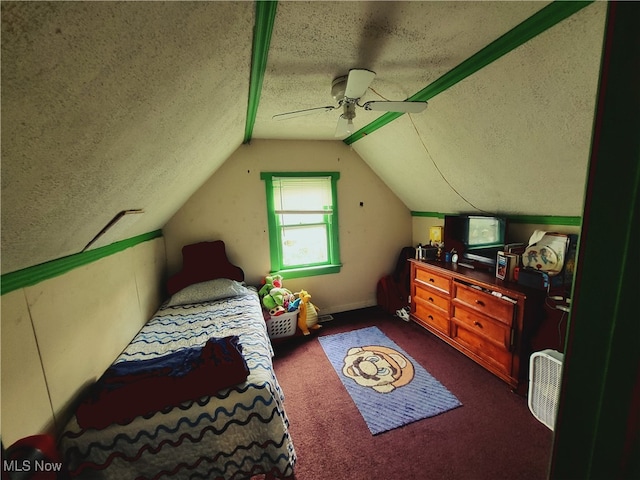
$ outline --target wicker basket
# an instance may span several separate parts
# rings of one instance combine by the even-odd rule
[[[266,320],[266,324],[269,337],[273,339],[286,337],[294,335],[296,331],[297,321],[299,310],[294,310],[296,311],[289,312],[276,316],[270,316],[270,318]]]

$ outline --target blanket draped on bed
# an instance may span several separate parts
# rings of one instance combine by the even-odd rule
[[[118,416],[130,415],[128,402],[136,401],[137,393],[132,393],[134,377],[155,384],[157,396],[140,387],[145,409],[161,409],[120,423],[111,423],[103,428],[82,427],[80,421],[91,422],[91,414],[80,420],[76,414],[68,422],[60,438],[59,447],[71,478],[78,480],[153,480],[210,479],[243,480],[259,474],[269,473],[279,478],[291,476],[296,460],[295,450],[288,430],[289,424],[284,408],[284,395],[276,379],[272,361],[273,353],[257,292],[248,292],[223,299],[176,306],[162,306],[125,349],[99,383],[83,408],[97,408],[89,402],[96,399],[108,409],[115,409]],[[243,357],[250,373],[245,380],[222,389],[210,384],[223,380],[221,375],[208,370],[227,355]],[[182,389],[169,382],[183,382],[191,388],[200,383],[209,393],[193,394],[197,399],[180,402],[180,398],[167,398]],[[117,408],[109,405],[119,394],[121,403]],[[207,376],[207,381],[198,382],[190,375]],[[162,408],[163,404],[175,402],[179,405]],[[215,361],[209,356],[207,352],[216,352]],[[165,373],[161,379],[154,377],[157,372]]]
[[[236,335],[222,338],[212,338],[201,347],[194,347],[152,359],[121,362],[110,367],[91,389],[88,397],[79,407],[76,413],[79,425],[84,428],[104,428],[113,423],[127,423],[137,416],[149,414],[215,393],[220,390],[246,381],[249,371]]]

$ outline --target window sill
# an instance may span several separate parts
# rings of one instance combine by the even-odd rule
[[[285,279],[289,279],[329,274],[339,273],[342,265],[340,264],[336,264],[334,265],[327,265],[289,269],[284,269],[272,272],[270,273],[281,275]]]

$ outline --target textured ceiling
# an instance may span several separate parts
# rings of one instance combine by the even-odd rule
[[[271,121],[274,114],[296,110],[335,104],[331,95],[331,81],[354,67],[374,70],[377,75],[370,87],[387,100],[403,100],[417,92],[546,5],[542,2],[437,2],[284,2],[279,4],[255,129],[253,138],[318,139],[333,139],[340,110],[283,121]],[[378,117],[380,113],[358,109],[355,124],[360,128]],[[361,101],[382,100],[372,90]]]
[[[126,217],[93,246],[97,246],[159,229],[186,200],[242,143],[247,104],[254,9],[251,2],[162,2],[2,2],[2,273],[79,252],[120,210],[144,208],[145,214]]]
[[[144,215],[128,215],[93,246],[99,246],[158,229],[243,141],[249,91],[253,28],[256,20],[254,2],[2,2],[2,274],[79,252],[120,210],[144,209]],[[483,210],[535,214],[579,215],[588,156],[606,4],[598,1],[430,100],[426,112],[402,116],[352,146],[412,210],[441,211]],[[277,113],[332,104],[330,81],[352,68],[368,68],[378,73],[364,100],[403,100],[419,91],[548,4],[541,2],[279,2],[252,138],[333,139],[338,111],[277,122],[270,118]],[[381,115],[359,109],[355,122],[360,128]]]
[[[513,214],[581,216],[592,129],[602,44],[605,4],[597,3],[577,13],[432,99],[426,112],[418,115],[406,115],[354,144],[354,148],[387,183],[411,210],[444,212],[481,211]]]

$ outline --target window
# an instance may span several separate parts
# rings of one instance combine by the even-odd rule
[[[267,207],[272,273],[277,273],[287,278],[336,273],[340,270],[338,231],[337,184],[339,172],[308,172],[300,173],[284,172],[280,173],[263,172],[260,177],[265,181],[267,200]]]

